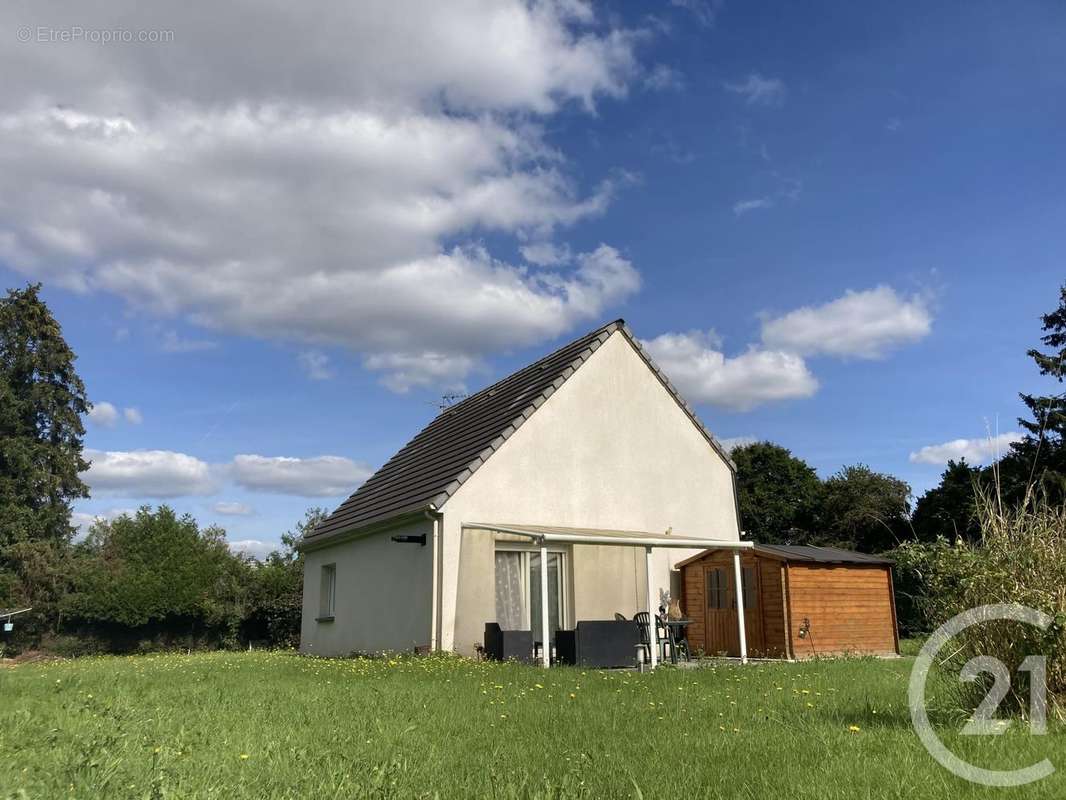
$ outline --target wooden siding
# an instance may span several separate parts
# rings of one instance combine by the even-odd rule
[[[781,562],[766,558],[757,558],[760,564],[763,619],[763,655],[775,658],[788,657],[787,636],[783,590],[783,566]]]
[[[726,551],[713,551],[705,556],[682,567],[682,608],[687,618],[693,620],[687,632],[691,649],[711,654],[724,653],[739,654],[739,637],[735,607],[733,607],[734,569],[732,552]],[[741,556],[741,566],[756,569],[758,585],[757,608],[746,610],[745,618],[749,654],[753,656],[785,657],[786,636],[783,603],[781,562],[745,552]],[[706,594],[706,569],[716,567],[724,569],[729,584],[728,603],[731,607],[720,611],[708,610]]]
[[[851,653],[890,654],[898,652],[890,568],[885,566],[805,564],[790,562],[786,566],[790,605],[791,647],[795,658],[808,658],[818,655]],[[810,634],[804,638],[798,636],[806,618],[810,623]]]
[[[891,571],[888,565],[801,563],[745,552],[741,556],[742,566],[757,568],[759,579],[759,604],[757,621],[747,614],[749,654],[756,656],[803,659],[818,655],[899,653]],[[731,604],[733,584],[733,557],[731,551],[711,551],[681,567],[682,607],[685,616],[693,621],[687,630],[691,648],[710,654],[739,651],[735,608],[729,613],[718,612],[718,619],[708,624],[708,614],[706,592],[706,568],[723,567],[729,578]],[[805,619],[810,620],[810,635],[801,639],[799,633]]]

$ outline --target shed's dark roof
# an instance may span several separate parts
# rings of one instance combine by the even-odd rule
[[[444,410],[316,528],[304,541],[311,542],[350,530],[365,527],[434,506],[439,508],[462,484],[614,332],[622,331],[679,404],[731,467],[736,468],[722,448],[625,326],[624,321],[619,319],[582,336],[536,362]]]
[[[753,553],[794,562],[881,565],[890,565],[896,563],[890,559],[834,547],[814,546],[755,544],[753,548]],[[677,563],[675,569],[699,560],[716,549],[712,548]]]
[[[786,560],[800,562],[874,564],[891,564],[895,562],[889,559],[834,547],[787,545],[764,545],[756,544],[754,549],[756,553],[778,557]]]

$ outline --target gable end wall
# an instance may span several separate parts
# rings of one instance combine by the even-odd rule
[[[481,638],[485,622],[495,619],[492,535],[459,532],[463,523],[484,522],[663,532],[669,529],[680,536],[734,540],[739,538],[732,470],[640,356],[622,332],[616,330],[588,359],[443,505],[442,647],[467,654]],[[609,618],[613,610],[629,614],[644,604],[643,551],[578,545],[572,548],[573,612],[581,619]],[[670,566],[698,551],[659,549],[654,556],[657,590],[670,590]]]

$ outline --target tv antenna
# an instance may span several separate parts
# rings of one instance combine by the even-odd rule
[[[453,405],[465,399],[469,396],[467,393],[445,393],[440,396],[439,400],[434,403],[434,404],[439,410],[443,412]]]

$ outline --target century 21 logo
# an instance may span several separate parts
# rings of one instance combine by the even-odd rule
[[[972,782],[992,786],[1020,786],[1046,777],[1056,770],[1047,758],[1026,767],[1012,770],[989,770],[969,763],[952,753],[942,742],[930,724],[925,704],[925,687],[929,672],[937,655],[951,639],[972,625],[999,620],[1015,621],[1032,625],[1046,631],[1053,619],[1040,611],[1017,604],[1004,603],[981,606],[957,615],[935,631],[922,648],[912,669],[909,687],[909,707],[914,728],[929,753],[942,765],[955,774]],[[1010,722],[994,718],[995,712],[1010,689],[1011,679],[1009,669],[998,659],[983,654],[969,660],[960,671],[960,681],[973,682],[983,673],[993,677],[993,685],[960,732],[965,735],[999,735],[1007,729]],[[1029,655],[1018,668],[1028,673],[1030,677],[1029,717],[1030,733],[1037,735],[1046,734],[1046,658],[1042,655]]]

